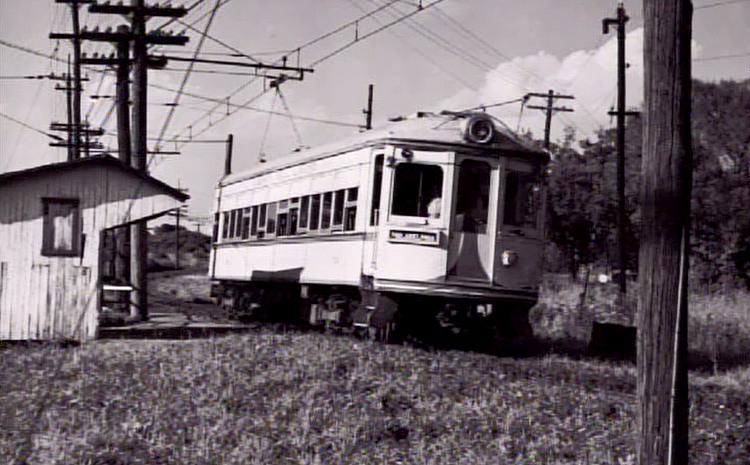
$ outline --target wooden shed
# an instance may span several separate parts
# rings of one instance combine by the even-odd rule
[[[101,251],[103,232],[108,229],[144,219],[154,218],[178,207],[188,196],[160,181],[138,171],[110,156],[98,156],[42,166],[25,170],[0,174],[0,340],[88,340],[97,337],[101,287]]]

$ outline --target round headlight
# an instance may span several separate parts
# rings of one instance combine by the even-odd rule
[[[468,121],[466,126],[465,135],[466,139],[474,143],[484,144],[490,142],[493,138],[495,134],[495,130],[494,125],[489,118],[481,116],[473,116]]]
[[[514,251],[508,250],[504,250],[501,255],[501,261],[504,266],[508,267],[512,266],[518,262],[518,255]]]

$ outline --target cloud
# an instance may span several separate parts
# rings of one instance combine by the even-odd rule
[[[555,102],[555,106],[564,106],[574,109],[574,112],[557,112],[552,121],[552,140],[560,139],[566,126],[575,127],[578,138],[592,137],[598,128],[610,126],[610,118],[606,113],[616,101],[617,77],[617,39],[613,36],[596,49],[574,51],[561,59],[543,51],[501,63],[486,75],[483,83],[476,91],[465,89],[445,99],[435,106],[434,110],[467,108],[517,99],[530,92],[545,93],[552,88],[556,94],[573,95],[575,100],[560,99]],[[643,99],[643,29],[639,28],[628,33],[626,39],[626,61],[629,65],[626,72],[626,103],[628,107],[639,106]],[[520,126],[521,131],[528,129],[537,137],[543,137],[544,112],[527,108],[520,114],[521,106],[519,102],[490,109],[491,113],[503,120],[514,129]],[[532,98],[528,104],[545,105],[546,99]]]

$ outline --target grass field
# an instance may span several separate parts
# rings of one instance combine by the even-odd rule
[[[0,351],[0,463],[57,464],[206,464],[210,463],[325,464],[401,463],[406,464],[634,464],[636,408],[634,365],[553,353],[515,358],[456,351],[430,351],[408,346],[383,345],[330,334],[262,330],[219,339],[186,341],[99,341],[76,348],[13,346]],[[750,304],[740,298],[695,297],[691,325],[704,324],[705,331],[724,328],[718,336],[695,335],[690,349],[715,351],[709,369],[691,372],[691,464],[746,464],[750,453],[750,364],[741,362],[750,334]],[[567,289],[547,289],[541,306],[533,311],[535,334],[559,343],[582,341],[592,310],[607,313],[608,292],[602,289],[581,307],[579,294]],[[190,288],[160,286],[167,297],[200,299],[201,287],[194,278],[181,278],[192,284]],[[727,364],[723,357],[740,354]]]

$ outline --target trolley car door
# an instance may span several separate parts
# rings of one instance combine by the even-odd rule
[[[463,158],[459,163],[455,174],[453,211],[449,246],[448,250],[447,273],[448,279],[489,283],[493,274],[493,254],[494,244],[492,232],[494,228],[497,193],[497,171],[488,161]]]
[[[541,277],[542,265],[543,231],[542,225],[543,199],[543,192],[537,171],[533,165],[514,160],[507,160],[502,189],[502,210],[499,215],[494,280],[494,284],[526,291],[536,291]]]

